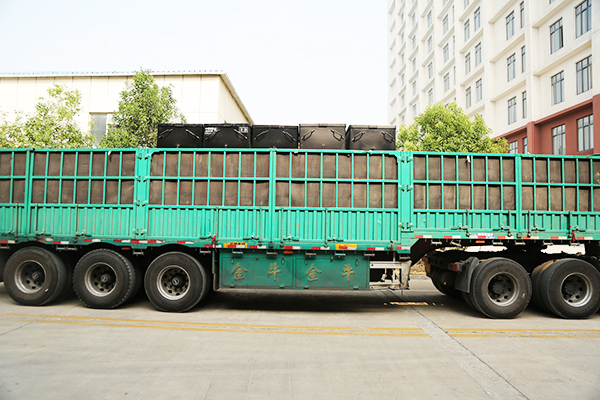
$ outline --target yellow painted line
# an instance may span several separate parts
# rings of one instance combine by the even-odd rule
[[[404,327],[364,327],[330,326],[286,325],[261,325],[176,321],[144,320],[81,316],[5,313],[0,313],[0,317],[11,318],[31,323],[45,323],[67,325],[94,326],[124,328],[169,330],[204,332],[248,333],[308,335],[366,336],[397,337],[429,337],[421,328]],[[534,338],[588,338],[596,339],[600,338],[600,329],[515,329],[496,329],[492,328],[470,329],[463,329],[454,328],[444,330],[452,337],[511,337]]]
[[[23,318],[35,318],[36,320],[42,318],[59,319],[63,320],[65,319],[87,321],[91,321],[120,322],[127,326],[131,324],[161,324],[159,325],[169,324],[191,326],[208,326],[213,327],[236,328],[273,329],[295,329],[318,330],[354,330],[397,331],[423,331],[419,328],[405,328],[365,327],[329,326],[282,325],[260,325],[240,324],[218,323],[191,322],[181,321],[172,321],[125,319],[95,317],[48,315],[17,314],[15,313],[0,313],[0,315]]]
[[[169,321],[118,319],[71,316],[14,314],[0,313],[0,316],[5,316],[31,323],[44,323],[68,325],[114,327],[121,328],[151,329],[208,332],[253,333],[287,334],[304,335],[371,336],[392,337],[428,337],[420,328],[395,328],[331,327],[309,326],[263,325],[233,324],[200,323]]]

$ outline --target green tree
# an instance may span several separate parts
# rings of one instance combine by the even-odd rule
[[[0,116],[0,148],[84,148],[93,146],[93,140],[89,132],[82,132],[75,119],[80,110],[81,94],[76,90],[69,90],[63,85],[55,85],[48,89],[48,97],[39,99],[32,114],[28,115],[18,110],[13,120],[9,121],[5,113]]]
[[[494,139],[490,138],[491,129],[487,126],[480,115],[476,114],[472,121],[457,104],[453,102],[445,106],[441,102],[429,106],[426,111],[417,116],[413,124],[409,126],[402,125],[399,129],[398,142],[400,150],[415,151],[454,152],[493,153],[506,153],[509,145],[505,139]]]
[[[160,88],[155,82],[150,70],[143,69],[133,75],[133,80],[126,83],[125,90],[122,91],[118,109],[112,116],[112,125],[109,125],[107,132],[100,141],[100,146],[109,148],[156,147],[157,127],[159,123],[178,122],[185,122],[185,117],[179,112],[170,86]]]

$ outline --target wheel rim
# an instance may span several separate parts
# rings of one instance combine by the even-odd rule
[[[17,267],[15,276],[16,276],[15,282],[20,291],[27,293],[36,293],[41,289],[45,282],[45,277],[46,275],[44,267],[38,262],[29,260],[24,262]]]
[[[507,306],[513,303],[517,297],[518,289],[518,283],[514,276],[503,273],[502,274],[498,274],[492,277],[488,285],[488,295],[491,301],[492,301],[496,304],[503,306]]]
[[[592,284],[588,277],[579,273],[572,273],[565,277],[561,284],[561,294],[564,301],[570,306],[579,307],[586,305],[592,296]]]
[[[109,264],[103,263],[95,263],[87,270],[84,278],[86,287],[88,291],[96,296],[103,297],[109,295],[113,290],[117,284],[117,277],[114,269]]]
[[[171,265],[162,269],[159,274],[157,280],[157,286],[159,291],[162,296],[170,300],[176,300],[182,298],[188,292],[189,288],[190,277],[186,271],[179,266]]]

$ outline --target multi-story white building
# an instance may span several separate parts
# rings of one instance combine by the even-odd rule
[[[44,74],[0,74],[0,112],[8,114],[8,119],[15,111],[32,112],[40,97],[47,97],[49,88],[56,84],[65,86],[70,90],[77,89],[81,95],[81,111],[78,115],[77,120],[82,130],[87,131],[91,125],[93,134],[99,139],[106,131],[106,126],[110,123],[112,113],[117,110],[121,92],[125,87],[125,83],[133,78],[133,73],[46,73]],[[153,74],[156,83],[161,87],[170,85],[179,110],[185,116],[188,123],[254,123],[227,76],[224,72],[159,72]]]
[[[570,154],[599,154],[600,144],[600,126],[593,126],[593,115],[600,112],[600,69],[593,70],[594,58],[599,61],[596,49],[600,47],[600,2],[596,0],[389,0],[389,120],[392,125],[410,124],[430,103],[455,101],[471,116],[480,113],[495,136],[505,136],[514,152]]]

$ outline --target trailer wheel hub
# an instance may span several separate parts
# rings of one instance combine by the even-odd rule
[[[101,276],[100,280],[102,283],[107,284],[111,283],[112,279],[112,276],[110,274],[106,273],[105,273]]]
[[[171,284],[176,288],[181,288],[184,284],[184,280],[182,276],[178,275],[174,275],[171,280]]]
[[[492,292],[496,295],[500,295],[506,292],[506,285],[501,281],[495,281],[492,286]]]
[[[572,281],[567,281],[563,287],[563,294],[567,296],[573,296],[577,291],[577,289],[575,283]]]

